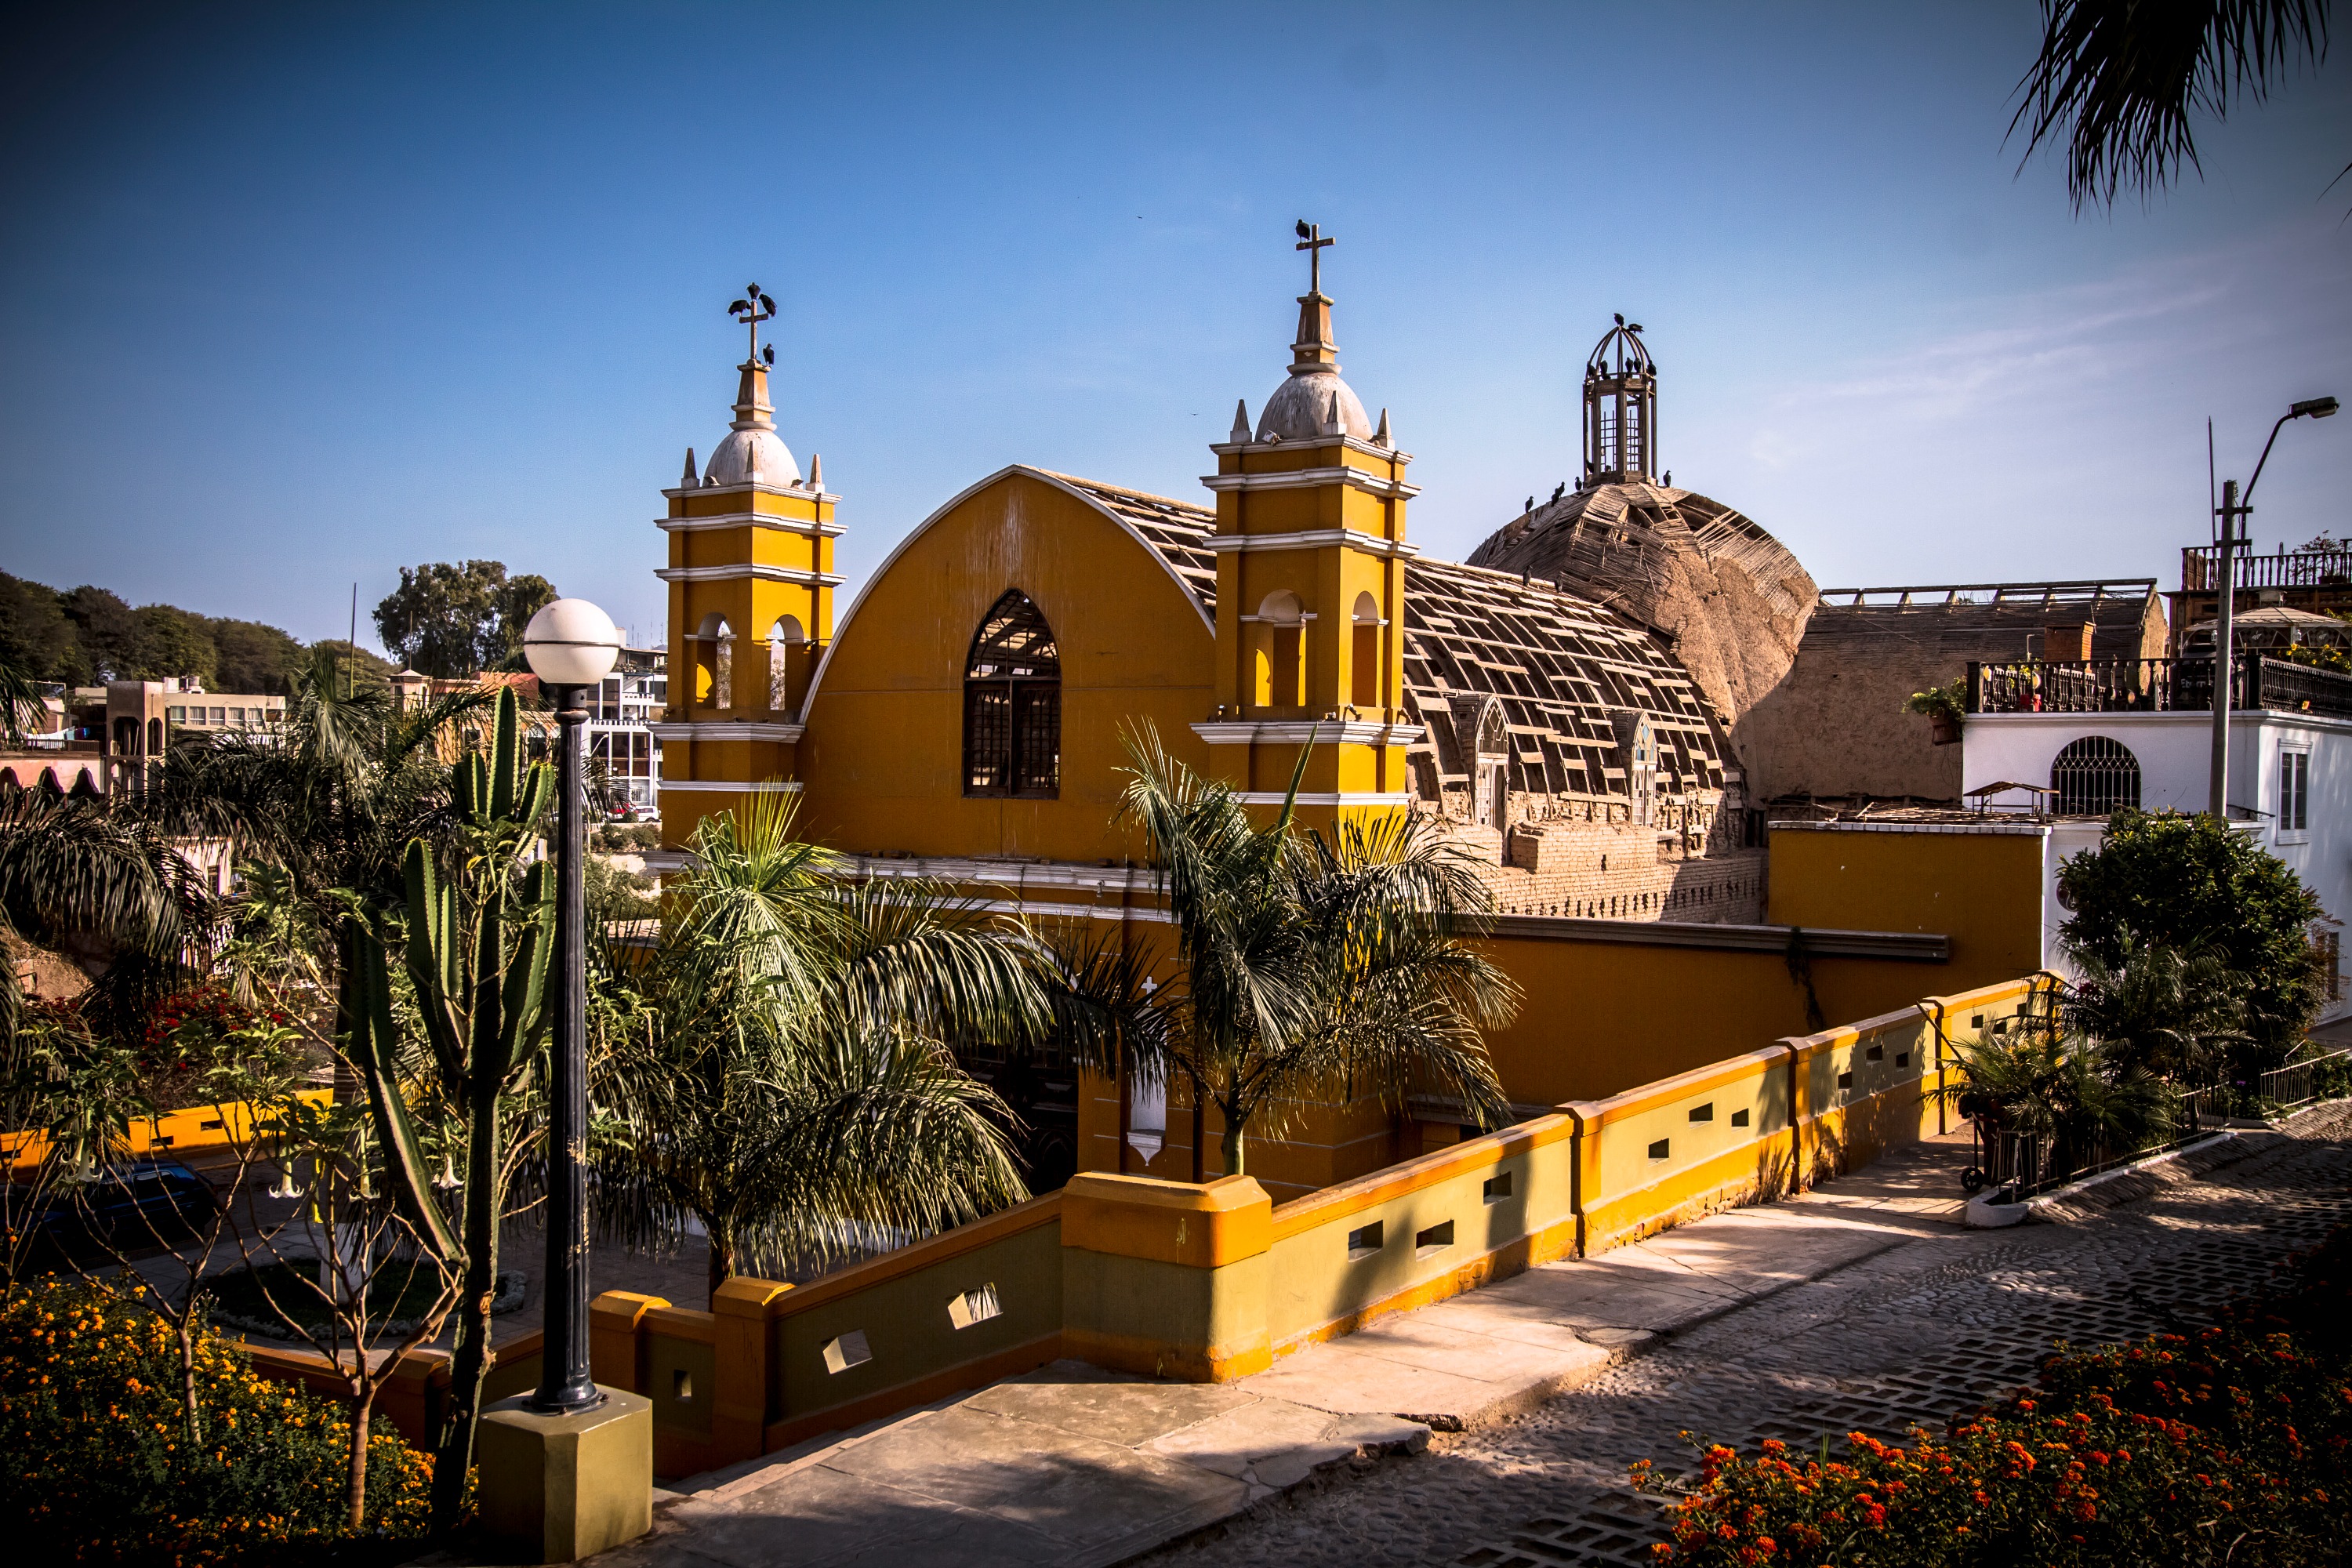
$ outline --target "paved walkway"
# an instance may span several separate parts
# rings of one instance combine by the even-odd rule
[[[714,1476],[697,1478],[659,1510],[656,1534],[598,1563],[766,1568],[809,1563],[1067,1564],[1269,1563],[1539,1564],[1644,1562],[1657,1510],[1622,1484],[1633,1458],[1683,1466],[1682,1429],[1746,1444],[1773,1435],[1807,1444],[1858,1426],[1893,1436],[2024,1377],[2055,1338],[2111,1339],[2156,1326],[2168,1303],[2207,1300],[2347,1212],[2347,1113],[2336,1109],[2252,1158],[2197,1179],[2142,1184],[2134,1205],[2059,1224],[1983,1233],[1962,1227],[1956,1180],[1967,1140],[1927,1143],[1791,1202],[1724,1214],[1593,1259],[1549,1266],[1297,1354],[1235,1385],[1171,1384],[1114,1376],[1069,1363]]]

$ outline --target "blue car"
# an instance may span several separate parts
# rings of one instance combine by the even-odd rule
[[[185,1241],[215,1215],[219,1205],[209,1185],[179,1163],[154,1159],[105,1173],[92,1182],[57,1184],[46,1196],[33,1221],[32,1267],[51,1270],[72,1261],[85,1261],[111,1250],[127,1254]]]

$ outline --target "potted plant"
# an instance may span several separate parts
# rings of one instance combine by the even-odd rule
[[[1960,741],[1965,704],[1965,678],[1956,678],[1948,684],[1913,693],[1905,703],[1905,711],[1922,714],[1930,720],[1930,737],[1932,744],[1946,745]]]

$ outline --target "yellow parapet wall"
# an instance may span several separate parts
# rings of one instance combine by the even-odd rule
[[[254,1133],[252,1111],[248,1104],[239,1103],[198,1106],[132,1121],[127,1131],[128,1150],[133,1156],[223,1146],[249,1141]],[[36,1167],[47,1153],[48,1142],[39,1131],[0,1132],[0,1151],[5,1151],[14,1171]],[[332,1103],[332,1089],[299,1090],[300,1100],[322,1107]]]
[[[624,1291],[597,1297],[591,1313],[595,1378],[653,1402],[656,1473],[676,1477],[740,1461],[1072,1355],[1110,1368],[1206,1383],[1246,1376],[1292,1351],[1551,1260],[1605,1250],[1729,1205],[1774,1198],[1955,1123],[1945,1096],[1953,1039],[1998,1032],[2046,1005],[2053,977],[2037,973],[1776,1043],[1603,1099],[1585,1100],[1276,1206],[1254,1177],[1223,1177],[1201,1184],[1095,1172],[1055,1193],[799,1287],[744,1277],[727,1281],[707,1312]],[[404,1361],[386,1404],[404,1431],[425,1417],[446,1374],[438,1352]],[[536,1337],[500,1351],[498,1394],[530,1385],[539,1353]],[[265,1375],[316,1380],[324,1363],[278,1352],[256,1352]]]

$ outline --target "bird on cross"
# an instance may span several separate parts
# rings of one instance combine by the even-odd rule
[[[761,291],[756,283],[747,284],[746,298],[734,300],[728,309],[730,314],[746,326],[750,334],[750,359],[755,362],[761,358],[757,329],[759,324],[773,319],[778,312],[775,301]],[[766,363],[772,364],[773,357],[771,350]]]
[[[1310,295],[1319,295],[1319,251],[1336,243],[1335,237],[1321,237],[1318,225],[1312,225],[1301,218],[1296,224],[1295,230],[1299,241],[1293,248],[1308,252],[1310,257]]]

